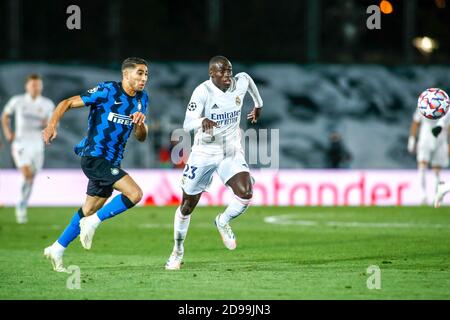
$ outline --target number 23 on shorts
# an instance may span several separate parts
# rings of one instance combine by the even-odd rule
[[[191,180],[195,178],[195,171],[199,168],[195,166],[189,166],[187,163],[183,172],[183,177],[186,177]]]

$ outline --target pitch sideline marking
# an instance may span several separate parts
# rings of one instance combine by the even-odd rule
[[[284,225],[314,226],[342,227],[365,228],[449,228],[449,225],[441,224],[422,224],[410,223],[394,222],[390,223],[380,222],[368,222],[346,221],[325,221],[303,220],[299,220],[297,214],[286,214],[288,215],[270,216],[264,218],[264,222],[271,224]]]

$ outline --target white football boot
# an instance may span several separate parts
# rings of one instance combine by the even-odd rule
[[[439,208],[443,199],[444,195],[448,192],[448,188],[447,190],[446,185],[444,182],[440,182],[438,185],[437,190],[435,196],[434,202],[434,206],[435,208]]]
[[[50,246],[44,249],[44,256],[51,261],[52,265],[54,271],[59,272],[68,272],[66,268],[63,265],[63,256],[64,255],[56,253],[52,246]]]
[[[237,244],[235,236],[229,224],[221,225],[219,221],[220,214],[216,217],[214,222],[222,238],[224,244],[227,249],[232,250],[236,249]]]
[[[93,224],[89,222],[88,217],[81,218],[79,223],[80,227],[80,241],[82,245],[86,250],[90,250],[92,245],[92,243],[96,229],[96,228]]]
[[[173,250],[167,262],[166,261],[165,269],[168,270],[179,270],[181,267],[184,251],[181,251]]]

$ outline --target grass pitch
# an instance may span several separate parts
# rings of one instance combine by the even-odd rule
[[[184,267],[179,271],[165,271],[164,266],[173,246],[173,207],[157,208],[141,206],[105,222],[97,230],[92,249],[85,252],[77,238],[69,247],[64,257],[65,266],[77,265],[81,273],[81,289],[68,289],[65,284],[70,275],[52,272],[50,262],[43,257],[43,249],[55,241],[75,212],[76,208],[29,208],[29,224],[16,225],[12,208],[0,208],[0,299],[274,299],[450,299],[450,208],[435,210],[427,207],[411,208],[364,208],[252,207],[242,216],[233,222],[232,226],[238,240],[238,248],[234,251],[226,250],[213,223],[215,215],[223,209],[215,207],[197,208],[193,216],[185,245]],[[381,289],[368,289],[367,281],[373,274],[366,269],[373,264],[381,269]]]

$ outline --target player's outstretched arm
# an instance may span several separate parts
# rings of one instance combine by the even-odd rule
[[[57,132],[56,128],[60,120],[63,116],[65,112],[71,108],[76,108],[81,107],[85,105],[83,101],[80,96],[74,96],[64,100],[59,103],[55,109],[46,128],[42,131],[44,143],[48,144],[57,137]]]
[[[247,115],[247,119],[251,121],[251,123],[256,123],[259,118],[261,115],[263,105],[263,101],[260,95],[257,87],[252,78],[246,73],[242,73],[243,76],[247,79],[248,83],[248,88],[247,90],[250,94],[254,102],[254,107],[252,111]]]
[[[416,138],[418,130],[420,123],[416,121],[413,120],[411,124],[409,138],[408,137],[408,142],[407,149],[409,153],[413,154],[415,149],[416,143]]]
[[[1,120],[3,132],[6,140],[10,143],[12,143],[14,139],[14,133],[11,127],[11,115],[15,112],[17,104],[17,98],[13,97],[8,102],[5,106],[2,113]]]

